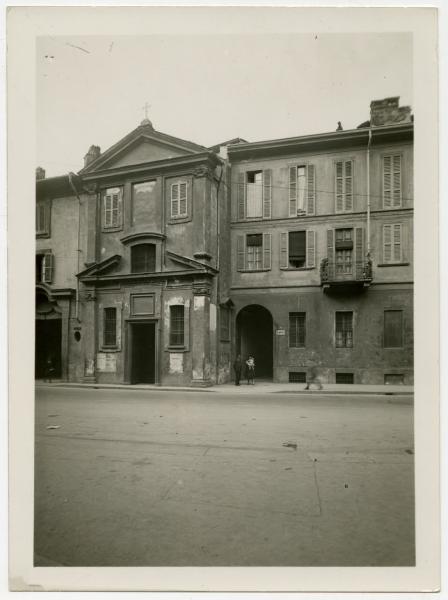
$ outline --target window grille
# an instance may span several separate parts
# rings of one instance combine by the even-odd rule
[[[104,346],[116,346],[116,323],[117,319],[116,312],[117,309],[113,307],[109,307],[104,309]]]
[[[336,312],[336,347],[341,348],[349,348],[353,347],[353,312]]]
[[[306,313],[302,312],[297,312],[293,313],[289,313],[289,347],[305,347],[305,323]]]
[[[306,383],[306,372],[289,372],[289,383]]]
[[[353,384],[354,382],[354,377],[353,373],[336,373],[336,384]]]
[[[184,305],[174,305],[170,307],[170,345],[175,346],[184,346]]]

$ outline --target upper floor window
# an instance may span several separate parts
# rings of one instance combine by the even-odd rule
[[[353,253],[353,229],[335,229],[335,258],[336,274],[348,274],[352,273]]]
[[[122,190],[119,186],[114,188],[109,188],[104,191],[103,198],[103,228],[121,228],[122,224]]]
[[[44,201],[38,201],[36,204],[36,233],[38,237],[50,237],[51,213],[51,203],[48,199]]]
[[[52,283],[53,279],[54,267],[54,256],[51,251],[47,251],[43,253],[36,254],[36,283]]]
[[[171,183],[171,218],[181,217],[185,217],[188,215],[187,208],[187,183],[183,181],[175,183]]]
[[[337,161],[335,164],[335,182],[336,204],[336,213],[347,212],[353,212],[353,160],[346,160],[344,161]]]
[[[139,244],[131,247],[131,269],[132,273],[154,272],[156,269],[156,248],[155,244]]]
[[[154,213],[157,200],[156,191],[157,193],[156,181],[152,180],[133,184],[132,189],[132,213],[131,220],[133,225],[140,223],[146,223],[151,222],[154,218]]]
[[[383,157],[383,209],[400,208],[402,203],[401,180],[401,155],[391,155]]]
[[[383,224],[383,259],[384,263],[398,263],[402,262],[402,224]]]
[[[353,348],[353,312],[349,311],[337,311],[335,314],[335,344],[337,348]]]
[[[242,220],[246,218],[271,218],[272,188],[272,173],[270,169],[264,169],[266,170],[249,171],[245,173],[243,172],[239,174],[238,189],[238,219]]]
[[[241,271],[245,270],[250,271],[267,270],[271,269],[271,233],[244,234],[237,237],[237,269]]]
[[[170,325],[169,342],[171,346],[183,346],[184,344],[185,333],[184,312],[185,312],[184,305],[170,305]]]
[[[285,269],[311,268],[315,266],[315,231],[309,230],[280,232],[280,268]]]
[[[315,214],[315,169],[314,165],[301,165],[297,166],[293,166],[289,168],[289,216],[292,217]]]

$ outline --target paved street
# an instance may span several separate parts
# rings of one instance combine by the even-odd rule
[[[54,565],[81,566],[263,566],[411,565],[414,561],[413,454],[413,411],[410,397],[306,395],[285,393],[243,394],[203,392],[181,392],[43,387],[36,392],[36,457],[35,540],[36,566]]]

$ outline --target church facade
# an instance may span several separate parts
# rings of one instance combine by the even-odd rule
[[[255,356],[258,377],[281,382],[319,379],[324,382],[385,383],[412,383],[412,304],[413,126],[409,110],[393,98],[371,104],[371,120],[354,130],[251,143],[238,138],[209,149],[156,131],[148,119],[103,154],[95,145],[86,154],[84,168],[77,174],[45,179],[40,171],[37,183],[36,324],[36,378],[45,377],[45,365],[49,354],[57,368],[55,376],[68,381],[185,386],[206,386],[232,381],[232,364],[237,354]]]

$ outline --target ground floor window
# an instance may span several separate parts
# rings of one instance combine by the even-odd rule
[[[103,346],[116,346],[117,338],[116,333],[117,313],[117,309],[113,307],[109,307],[104,309],[104,330]]]
[[[185,329],[184,316],[184,305],[171,305],[170,308],[170,336],[169,340],[171,346],[184,346],[184,333]]]
[[[289,314],[289,347],[305,347],[305,338],[306,316],[306,312],[294,312]]]
[[[336,347],[341,348],[349,348],[353,347],[353,312],[349,311],[337,311],[335,317],[335,337]]]
[[[403,345],[403,310],[384,310],[384,348],[401,348]]]

